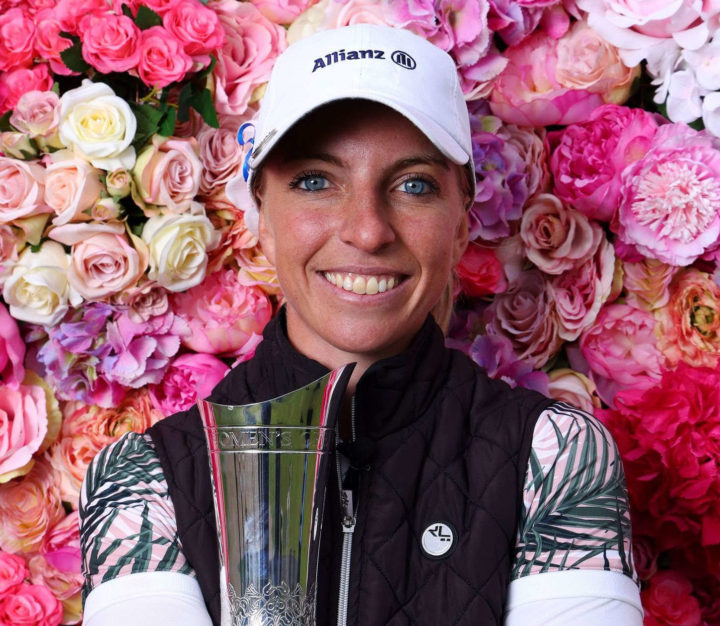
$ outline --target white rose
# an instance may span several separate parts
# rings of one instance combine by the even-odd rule
[[[219,244],[219,233],[215,231],[209,219],[204,215],[185,214],[178,215],[152,216],[146,223],[142,232],[142,238],[148,246],[150,253],[150,270],[148,276],[170,291],[183,291],[199,284],[205,277],[207,262],[207,251],[214,249]]]
[[[60,99],[60,112],[59,135],[60,141],[90,162],[95,167],[109,171],[120,168],[131,169],[135,161],[135,151],[131,144],[137,128],[137,121],[127,102],[116,96],[108,85],[101,83],[94,83],[86,79],[81,86],[65,93]]]
[[[9,306],[10,314],[15,318],[32,323],[51,326],[59,322],[68,309],[68,303],[77,306],[82,302],[82,298],[70,287],[67,276],[70,262],[70,257],[59,243],[51,241],[45,241],[38,252],[33,252],[31,248],[25,249],[4,285],[3,298]]]

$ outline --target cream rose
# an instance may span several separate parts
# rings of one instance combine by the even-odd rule
[[[47,240],[36,253],[30,248],[26,248],[21,255],[10,276],[5,283],[2,296],[8,305],[11,315],[17,319],[37,324],[51,326],[59,322],[68,309],[68,303],[77,306],[83,301],[69,285],[67,274],[69,268],[70,258],[59,243]]]
[[[208,260],[207,251],[214,249],[219,244],[219,233],[215,231],[210,220],[204,215],[182,214],[176,215],[155,216],[149,219],[143,228],[142,239],[147,243],[150,253],[150,270],[148,276],[170,291],[183,291],[200,283],[205,276]]]
[[[66,147],[71,148],[97,168],[109,171],[120,168],[131,169],[135,161],[135,151],[131,144],[137,128],[137,121],[127,102],[116,96],[108,85],[101,83],[94,83],[86,79],[80,87],[67,91],[60,99],[59,139]]]
[[[77,221],[87,221],[91,219],[91,209],[100,198],[103,187],[97,171],[85,161],[72,157],[68,159],[69,151],[61,151],[65,154],[59,157],[54,156],[55,162],[48,166],[46,170],[45,187],[45,202],[57,215],[51,222],[57,226]]]
[[[71,286],[86,300],[97,300],[110,296],[136,284],[147,268],[148,264],[148,252],[146,244],[139,238],[131,234],[128,242],[123,224],[116,223],[106,224],[72,224],[53,229],[50,233],[51,238],[64,244],[72,246],[70,267],[68,277]]]

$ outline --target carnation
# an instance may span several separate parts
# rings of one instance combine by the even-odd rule
[[[262,331],[272,314],[272,308],[268,297],[260,288],[242,285],[238,279],[237,272],[229,268],[225,268],[210,274],[202,284],[185,292],[172,295],[172,309],[188,324],[190,332],[183,337],[183,345],[193,351],[249,358],[260,341]]]
[[[708,251],[715,248],[720,234],[720,140],[703,131],[696,131],[682,124],[669,124],[659,128],[653,138],[645,155],[627,167],[621,174],[621,199],[612,227],[621,242],[633,246],[644,255],[672,265],[687,266]]]

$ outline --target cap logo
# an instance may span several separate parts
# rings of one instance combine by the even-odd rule
[[[314,66],[312,72],[317,70],[339,62],[369,58],[370,59],[385,59],[385,51],[381,50],[366,49],[362,50],[352,50],[348,51],[341,49],[327,54],[314,60]]]
[[[394,63],[406,69],[412,70],[416,68],[416,63],[413,57],[407,53],[401,50],[397,50],[392,53],[391,58]]]

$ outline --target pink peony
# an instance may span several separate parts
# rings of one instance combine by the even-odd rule
[[[133,197],[144,210],[147,216],[153,215],[160,211],[164,211],[176,214],[188,211],[199,189],[203,168],[198,156],[199,148],[196,139],[165,138],[155,135],[151,144],[147,145],[138,155],[132,172],[135,185],[133,189]]]
[[[182,45],[184,50],[195,62],[205,66],[210,63],[210,54],[216,54],[225,42],[225,33],[219,21],[217,14],[196,0],[181,0],[163,15],[163,25]]]
[[[501,75],[495,80],[490,97],[490,105],[493,113],[505,121],[522,126],[566,125],[586,120],[592,111],[603,103],[602,94],[583,89],[573,89],[560,84],[556,77],[558,60],[557,52],[558,42],[548,37],[543,33],[535,32],[520,43],[504,51],[509,63]]]
[[[32,63],[36,30],[34,22],[30,17],[26,16],[20,8],[14,8],[0,15],[0,71],[14,69],[20,67],[29,67]]]
[[[194,351],[215,354],[250,357],[261,340],[261,333],[272,314],[270,301],[263,291],[257,287],[242,286],[235,271],[227,267],[209,275],[202,284],[183,292],[172,295],[172,306],[174,311],[185,320],[190,328],[190,333],[183,338],[183,345]]]
[[[461,289],[468,297],[480,297],[503,292],[507,289],[507,282],[500,262],[492,249],[471,242],[461,258],[456,270]]]
[[[549,133],[548,138],[552,151],[550,166],[553,175],[556,195],[575,209],[592,218],[608,221],[612,218],[619,202],[621,190],[620,175],[626,167],[644,156],[658,125],[657,117],[641,109],[634,109],[608,104],[595,109],[585,122],[571,125],[563,130]]]
[[[107,74],[114,72],[122,73],[135,68],[140,62],[140,46],[141,32],[130,17],[105,11],[86,15],[79,21],[79,35],[83,43],[82,48],[82,55],[86,62],[102,73]]]
[[[562,343],[559,333],[559,324],[553,305],[553,299],[543,276],[537,269],[521,273],[516,280],[511,283],[507,291],[497,295],[487,311],[488,321],[487,334],[504,336],[510,339],[518,359],[526,360],[535,368],[542,367],[559,349]]]
[[[80,489],[89,463],[100,450],[118,439],[127,432],[142,432],[164,417],[154,406],[147,390],[132,390],[114,408],[104,408],[79,402],[68,402],[63,409],[64,417],[60,437],[50,450],[50,459],[63,500],[69,503],[73,508],[77,509]],[[54,537],[51,531],[48,536],[49,541]]]
[[[615,257],[612,245],[603,237],[595,256],[562,275],[553,277],[548,286],[550,297],[555,304],[555,311],[558,323],[558,333],[561,338],[570,341],[577,339],[581,332],[595,321],[601,307],[609,298],[612,291],[615,268]]]
[[[58,522],[65,516],[56,477],[44,455],[33,466],[29,473],[18,480],[13,480],[0,485],[0,549],[11,552],[32,553],[41,549],[48,529]]]
[[[255,6],[249,3],[238,3],[233,0],[213,0],[207,7],[217,12],[225,33],[226,40],[213,73],[215,84],[215,104],[218,112],[233,115],[240,115],[245,112],[249,104],[259,99],[260,95],[257,91],[268,79],[276,58],[286,47],[286,36],[283,28],[264,17]]]
[[[545,273],[557,275],[581,265],[594,255],[604,237],[604,233],[598,224],[589,221],[583,214],[564,207],[558,198],[550,194],[539,194],[526,205],[521,222],[520,233],[524,245],[527,258]]]
[[[49,91],[53,84],[53,79],[46,64],[39,64],[29,68],[19,68],[0,73],[0,115],[15,108],[22,95],[33,90],[42,91]]]
[[[706,252],[715,248],[720,234],[720,140],[703,131],[699,132],[679,123],[661,126],[655,134],[645,155],[627,167],[621,174],[621,202],[611,226],[621,242],[633,246],[645,256],[658,259],[672,265],[687,266]]]
[[[280,24],[287,25],[292,22],[311,5],[315,3],[315,0],[251,0],[264,16],[271,21]]]
[[[21,556],[0,550],[0,599],[12,593],[18,588],[25,578],[29,577],[29,572],[25,561]]]
[[[17,323],[9,314],[4,304],[0,301],[0,385],[4,384],[6,388],[17,389],[24,378],[25,372],[23,365],[25,354],[25,344],[21,337]]]
[[[63,614],[62,605],[47,587],[39,585],[34,585],[27,583],[22,583],[15,591],[0,600],[0,623],[10,626],[57,626],[62,622]]]
[[[658,348],[655,333],[655,321],[652,315],[646,311],[624,304],[610,304],[603,307],[592,325],[583,332],[579,341],[581,352],[590,369],[590,376],[597,385],[600,395],[607,404],[612,405],[614,396],[619,390],[628,388],[645,389],[655,384],[661,377],[662,356]]]
[[[166,416],[186,410],[193,406],[197,400],[206,398],[229,370],[228,366],[214,356],[207,354],[185,354],[176,358],[169,367],[160,385],[150,387],[150,394],[154,406]]]
[[[45,203],[44,194],[45,169],[36,162],[25,162],[5,157],[0,157],[0,224],[52,211]]]
[[[182,80],[192,67],[192,60],[184,50],[182,44],[164,28],[160,26],[154,26],[141,32],[140,53],[140,61],[137,68],[138,73],[142,81],[149,86],[159,88],[165,87],[174,82]]]
[[[161,381],[172,357],[176,354],[180,347],[181,336],[187,335],[188,329],[182,318],[170,312],[163,315],[154,317],[145,322],[136,323],[125,313],[121,313],[107,325],[107,340],[113,351],[103,358],[100,368],[101,373],[111,382],[116,382],[124,386],[136,389],[152,383],[156,384]]]
[[[677,273],[669,288],[669,301],[667,305],[654,311],[657,321],[658,345],[671,367],[682,361],[694,366],[717,367],[720,363],[720,288],[709,274],[692,268]]]

